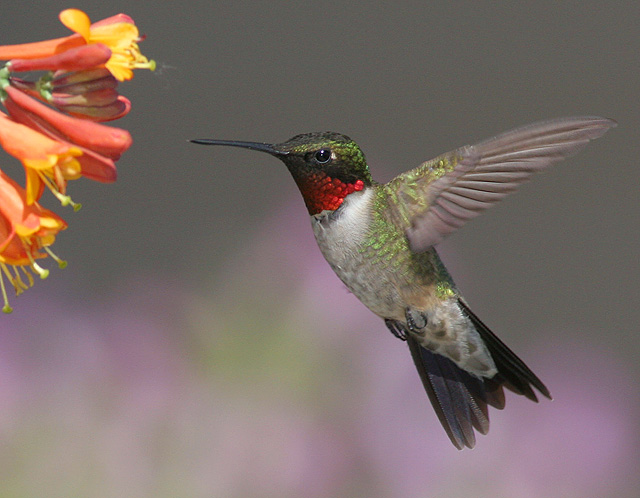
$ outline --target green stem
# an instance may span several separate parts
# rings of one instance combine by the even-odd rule
[[[3,103],[7,96],[7,95],[4,89],[10,85],[10,71],[5,64],[0,70],[0,99]]]
[[[52,85],[53,73],[49,72],[40,78],[36,83],[36,89],[44,99],[48,102],[50,102],[52,98]]]

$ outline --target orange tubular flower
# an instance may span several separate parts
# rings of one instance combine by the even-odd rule
[[[121,118],[129,112],[131,108],[131,102],[125,97],[118,94],[116,90],[108,88],[82,94],[73,94],[53,93],[49,102],[58,109],[76,117],[94,121],[109,121]]]
[[[11,72],[20,72],[42,70],[55,70],[76,71],[99,66],[106,63],[111,57],[111,50],[106,46],[102,44],[94,44],[77,47],[48,57],[33,59],[13,59],[6,65]]]
[[[55,241],[56,234],[67,227],[67,223],[54,213],[42,207],[36,203],[30,205],[26,204],[26,191],[0,170],[0,242],[0,289],[4,303],[2,310],[7,313],[11,312],[3,279],[3,275],[7,277],[14,287],[17,295],[33,284],[33,278],[28,268],[42,279],[48,277],[48,271],[39,266],[35,260],[49,255],[57,261],[62,268],[67,264],[55,256],[48,247]],[[26,278],[28,283],[24,282],[18,270],[19,266]]]
[[[109,121],[117,119],[127,114],[131,108],[131,103],[126,97],[119,95],[117,90],[118,82],[105,67],[93,67],[89,69],[70,72],[63,72],[57,71],[54,76],[37,82],[26,81],[15,77],[10,78],[10,85],[33,97],[47,102],[62,111],[73,116],[94,121]]]
[[[12,120],[3,113],[0,113],[0,145],[10,154],[23,162],[26,174],[26,201],[29,206],[40,198],[44,185],[48,186],[64,205],[71,202],[66,193],[66,186],[67,180],[79,178],[81,174],[81,166],[77,158],[82,155],[82,151],[77,147],[54,140],[26,126]]]
[[[48,57],[75,48],[85,45],[87,44],[80,34],[76,34],[65,37],[37,42],[35,42],[13,45],[0,46],[0,60],[23,59],[34,59]]]
[[[7,86],[5,90],[7,97],[4,104],[13,119],[55,138],[61,139],[92,150],[113,160],[117,160],[123,152],[129,148],[132,142],[130,134],[124,130],[103,125],[98,123],[76,118],[62,114],[38,102],[12,86]]]
[[[130,100],[118,94],[118,83],[132,78],[134,68],[154,69],[156,64],[142,55],[137,44],[142,39],[132,19],[122,13],[92,24],[85,13],[74,8],[60,12],[60,21],[75,33],[65,37],[45,41],[0,47],[0,61],[8,61],[0,69],[0,101],[7,113],[0,112],[0,144],[8,153],[21,161],[25,169],[26,185],[22,188],[0,170],[0,292],[4,301],[3,312],[11,312],[3,278],[7,277],[18,295],[33,284],[35,275],[45,278],[49,272],[36,264],[36,259],[50,256],[62,267],[67,265],[48,249],[59,232],[67,227],[63,219],[37,204],[46,187],[65,205],[70,204],[77,210],[81,205],[73,203],[67,193],[67,182],[82,177],[102,182],[116,181],[115,161],[133,144],[128,131],[99,123],[119,118],[130,112]],[[32,76],[19,74],[44,70],[44,75]]]
[[[131,18],[123,14],[116,15],[98,22],[91,24],[88,16],[83,12],[77,9],[66,9],[60,13],[60,21],[76,34],[65,37],[38,42],[15,45],[0,46],[0,60],[23,59],[30,60],[34,59],[49,58],[58,54],[87,45],[96,44],[104,44],[111,52],[111,56],[106,63],[107,69],[120,81],[132,79],[133,74],[132,70],[138,68],[155,69],[155,62],[142,55],[137,42],[141,40],[138,29]]]
[[[48,101],[57,108],[73,116],[96,121],[108,121],[117,119],[127,114],[131,108],[131,103],[127,98],[118,94],[117,89],[118,82],[108,69],[101,67],[95,67],[87,70],[65,73],[56,73],[51,82],[51,95]]]
[[[94,67],[94,68],[68,73],[56,73],[51,81],[52,91],[62,92],[72,94],[82,94],[93,91],[106,88],[111,88],[115,89],[118,85],[117,79],[104,67]]]

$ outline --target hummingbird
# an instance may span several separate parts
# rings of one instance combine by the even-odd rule
[[[441,424],[456,449],[474,448],[475,430],[484,435],[489,431],[489,406],[500,409],[505,407],[504,388],[538,403],[535,390],[551,400],[551,395],[546,386],[519,357],[506,346],[470,308],[447,271],[435,248],[441,240],[502,199],[547,166],[574,154],[617,124],[614,120],[598,117],[572,117],[539,122],[509,131],[472,145],[464,146],[425,162],[383,184],[372,179],[363,151],[349,136],[333,132],[302,133],[280,144],[207,139],[190,140],[197,144],[239,147],[267,153],[284,162],[303,196],[317,243],[327,262],[346,286],[365,306],[382,319],[393,335],[406,342],[426,392]]]

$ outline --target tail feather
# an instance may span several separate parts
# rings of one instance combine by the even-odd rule
[[[533,388],[551,400],[551,395],[546,387],[534,373],[503,343],[490,330],[468,307],[461,299],[460,305],[463,312],[471,321],[484,341],[496,365],[498,372],[493,378],[479,378],[458,367],[451,359],[423,348],[408,330],[404,332],[413,359],[430,400],[442,425],[453,444],[459,449],[466,447],[473,448],[475,444],[474,427],[480,434],[486,434],[489,429],[488,405],[498,409],[504,408],[505,402],[503,387],[537,402],[537,398]],[[397,327],[405,330],[405,325],[399,322],[394,322]]]
[[[482,434],[486,434],[489,428],[488,412],[483,381],[461,369],[451,360],[443,356],[423,348],[411,335],[407,333],[407,341],[414,361],[426,391],[440,421],[452,442],[459,450],[466,446],[472,448],[475,444],[474,427]]]
[[[525,396],[533,401],[537,402],[538,400],[532,386],[547,398],[551,399],[552,397],[548,389],[542,382],[513,351],[509,348],[474,314],[463,300],[459,299],[458,301],[465,315],[470,319],[488,348],[498,370],[498,375],[491,379],[499,382],[512,391]]]

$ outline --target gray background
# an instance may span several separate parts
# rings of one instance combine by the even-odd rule
[[[621,396],[630,407],[618,407],[637,429],[639,336],[638,163],[639,98],[637,2],[537,2],[533,3],[457,2],[253,2],[231,1],[153,2],[82,2],[93,21],[122,11],[132,16],[147,38],[140,47],[159,64],[156,73],[139,72],[120,91],[134,102],[131,114],[115,124],[131,130],[135,145],[118,161],[119,182],[106,186],[83,180],[70,186],[73,198],[85,206],[76,214],[47,202],[71,224],[54,245],[57,253],[71,261],[68,270],[57,271],[23,297],[13,298],[14,315],[2,318],[17,333],[33,331],[20,349],[49,376],[64,364],[49,360],[42,336],[65,333],[71,322],[143,312],[164,327],[188,365],[199,365],[202,336],[224,334],[229,340],[211,347],[219,353],[239,336],[279,334],[279,310],[294,306],[279,289],[299,289],[305,269],[320,263],[303,203],[283,164],[249,151],[206,148],[188,143],[188,138],[219,138],[279,142],[301,132],[331,130],[351,135],[366,152],[374,178],[383,181],[445,151],[533,121],[561,116],[591,114],[615,118],[620,125],[577,156],[538,176],[516,194],[445,241],[440,249],[458,284],[477,313],[546,380],[545,369],[573,372],[576,389],[590,400],[592,383],[607,377],[628,386]],[[313,353],[311,376],[321,377],[324,370],[340,369],[353,360],[341,339],[316,342],[329,329],[339,329],[348,313],[350,337],[381,343],[369,360],[382,365],[370,374],[386,378],[395,367],[382,361],[386,348],[402,348],[386,337],[384,327],[348,296],[327,265],[309,282],[311,316],[290,331],[301,343],[312,341],[311,351],[290,351],[298,357]],[[2,43],[16,43],[67,34],[56,15],[66,5],[55,2],[10,2],[2,8]],[[284,483],[273,492],[201,485],[195,490],[138,484],[137,492],[171,496],[170,488],[192,496],[297,496]],[[638,435],[625,433],[627,468],[614,487],[596,495],[631,496],[637,479]],[[369,470],[317,496],[372,494]],[[206,314],[211,299],[232,308],[248,293],[257,301],[236,310],[242,317],[224,322]],[[259,341],[246,340],[246,354],[226,360],[241,372],[253,356],[261,356]],[[543,488],[516,485],[487,490],[489,496],[527,496]],[[494,430],[510,416],[509,405],[479,445],[506,444]],[[415,458],[433,459],[430,441],[444,439],[436,425]],[[432,419],[431,409],[423,403],[398,418]],[[207,375],[222,388],[235,389],[233,382],[207,366]],[[43,463],[61,449],[54,440],[38,453]],[[436,446],[462,472],[456,451],[444,444]],[[26,472],[35,465],[26,454],[11,472]],[[152,461],[147,468],[152,483],[166,471]],[[21,168],[7,157],[2,167],[21,179]],[[27,444],[10,429],[5,435],[17,449]],[[149,298],[150,305],[120,309],[116,305]],[[406,371],[415,397],[423,395],[412,371]],[[440,482],[438,491],[451,497],[461,490]],[[473,462],[487,459],[480,448],[463,457]],[[277,439],[266,445],[265,454],[281,452]],[[348,398],[335,378],[329,392]],[[384,453],[385,443],[374,431],[368,435]],[[419,482],[403,496],[423,496]],[[15,490],[38,493],[15,478]],[[543,407],[523,404],[525,415]],[[247,391],[260,412],[259,394]],[[43,415],[57,405],[60,399],[42,407]],[[100,489],[100,477],[83,490]],[[592,396],[606,399],[607,386]],[[52,307],[48,320],[36,314]],[[557,445],[570,429],[571,423],[557,437]],[[74,476],[86,470],[77,462]],[[98,391],[108,382],[97,377]],[[612,371],[600,372],[599,360]],[[557,396],[550,409],[563,405]],[[164,454],[153,444],[152,455]],[[135,325],[128,336],[135,343]]]

